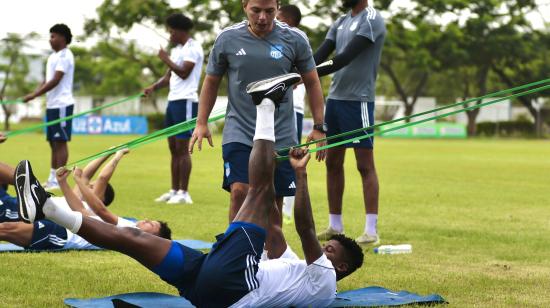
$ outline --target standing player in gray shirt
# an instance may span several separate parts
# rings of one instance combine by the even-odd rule
[[[214,106],[221,80],[227,73],[228,83],[228,95],[229,101],[226,114],[222,145],[224,164],[224,180],[223,187],[231,193],[229,220],[232,221],[242,204],[248,191],[248,159],[252,148],[256,117],[256,110],[250,96],[246,94],[246,86],[251,82],[292,72],[295,67],[301,75],[309,97],[310,107],[317,129],[312,132],[308,140],[325,138],[323,127],[323,96],[312,53],[307,36],[301,31],[275,20],[279,4],[279,0],[243,0],[243,8],[247,16],[247,20],[229,27],[220,32],[210,54],[205,77],[200,96],[197,123],[189,147],[191,153],[196,141],[200,151],[203,138],[207,138],[212,147],[212,138],[207,126],[207,119]],[[276,133],[276,150],[298,144],[296,132],[292,98],[292,91],[287,91],[284,100],[289,103],[282,103],[276,113],[275,129]],[[295,187],[294,173],[288,161],[279,164],[275,172],[275,185],[279,210],[282,205],[282,197],[294,195]],[[318,161],[324,159],[325,153],[321,151],[317,157]]]
[[[347,14],[340,17],[330,28],[325,40],[315,54],[316,63],[322,63],[335,50],[336,56],[318,69],[319,77],[336,72],[333,77],[327,101],[325,121],[328,127],[328,137],[359,128],[373,126],[374,120],[375,83],[386,31],[385,23],[378,11],[368,5],[368,0],[343,0],[342,3],[345,8],[351,9]],[[357,164],[362,180],[366,217],[364,233],[355,240],[360,244],[378,244],[380,241],[377,230],[379,185],[374,162],[373,147],[373,137],[333,148],[328,149],[326,164],[327,168],[327,187],[329,203],[329,228],[317,235],[319,239],[326,240],[335,234],[343,233],[342,210],[342,202],[345,182],[343,165],[347,146],[354,149]],[[345,138],[352,138],[373,131],[367,130]],[[337,137],[328,142],[332,144],[341,140]]]

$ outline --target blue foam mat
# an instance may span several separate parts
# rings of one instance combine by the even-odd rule
[[[365,307],[388,306],[395,306],[413,304],[442,304],[447,302],[439,295],[435,294],[423,296],[405,291],[394,292],[381,287],[372,286],[365,288],[343,292],[338,294],[336,299],[330,307]],[[65,304],[71,307],[80,308],[114,308],[112,299],[120,299],[127,303],[135,305],[144,308],[149,307],[153,308],[164,307],[194,307],[191,303],[182,297],[158,293],[128,293],[101,298],[81,299],[69,298],[64,300]]]
[[[0,244],[0,253],[5,252],[58,252],[75,250],[80,251],[101,251],[104,249],[94,247],[86,249],[67,249],[45,250],[28,250],[16,245],[9,243]],[[185,239],[181,240],[173,240],[190,248],[202,250],[207,249],[211,249],[212,243],[199,240]]]

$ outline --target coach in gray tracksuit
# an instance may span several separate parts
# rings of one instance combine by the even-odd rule
[[[251,82],[292,72],[295,68],[301,75],[308,94],[311,111],[318,129],[313,131],[309,138],[318,139],[326,137],[323,128],[323,95],[308,39],[302,31],[275,20],[278,9],[278,1],[243,0],[243,9],[249,19],[225,29],[219,33],[209,57],[206,73],[200,96],[197,123],[190,145],[190,152],[197,141],[200,150],[202,138],[207,138],[212,146],[211,136],[207,126],[207,119],[213,108],[221,80],[225,74],[228,78],[228,104],[223,135],[224,181],[223,187],[231,193],[231,205],[229,218],[231,222],[244,201],[248,187],[248,159],[252,146],[255,127],[256,109],[251,98],[246,92],[246,86]],[[295,122],[292,101],[292,91],[288,91],[282,104],[276,114],[275,128],[276,136],[276,149],[297,145]],[[278,165],[275,175],[275,186],[278,205],[282,204],[282,197],[291,195],[295,193],[294,173],[287,161]],[[318,159],[324,159],[323,151]]]

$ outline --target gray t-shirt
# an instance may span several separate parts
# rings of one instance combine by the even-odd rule
[[[244,21],[225,29],[218,35],[209,57],[206,73],[210,75],[223,75],[227,73],[228,79],[228,105],[226,113],[222,144],[237,142],[252,146],[255,131],[256,109],[250,96],[246,92],[246,86],[251,82],[288,73],[295,66],[300,73],[307,73],[316,68],[307,36],[302,31],[290,27],[284,23],[276,21],[271,33],[266,36],[265,40],[253,36],[248,29],[248,22]],[[298,143],[296,136],[292,98],[292,91],[288,91],[284,99],[285,101],[275,113],[275,123],[276,145],[277,149],[294,145]]]
[[[330,99],[375,102],[375,83],[384,41],[386,33],[386,29],[384,21],[378,11],[371,7],[367,7],[364,11],[352,17],[351,12],[342,16],[332,25],[327,34],[326,39],[334,41],[336,48],[336,54],[342,53],[350,41],[357,35],[364,36],[374,43],[364,50],[349,64],[335,73],[333,77],[328,97]]]

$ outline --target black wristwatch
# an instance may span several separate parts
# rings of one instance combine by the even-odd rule
[[[315,124],[313,125],[313,129],[321,132],[325,134],[326,134],[328,130],[327,125],[326,123],[318,123],[320,124]]]

